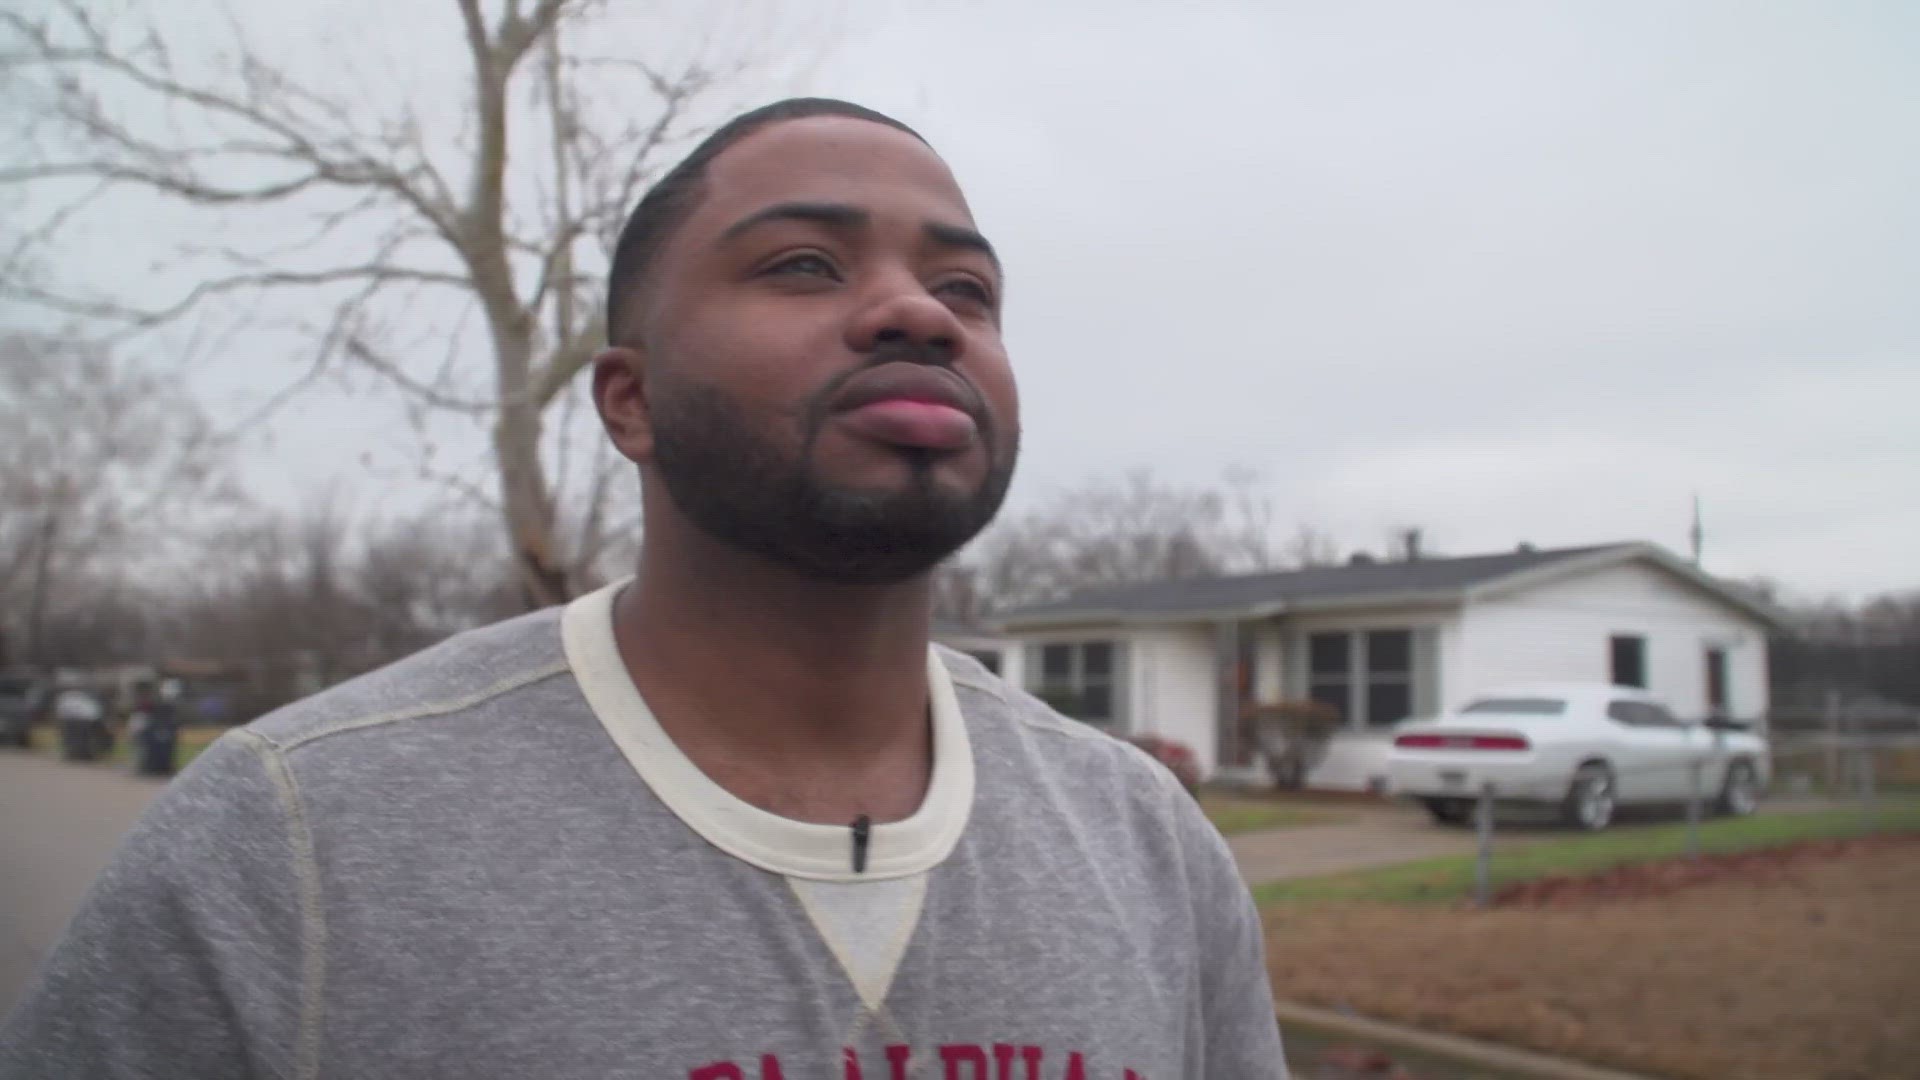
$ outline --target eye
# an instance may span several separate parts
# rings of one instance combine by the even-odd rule
[[[838,281],[838,271],[831,261],[821,254],[809,252],[802,252],[785,257],[769,265],[762,273],[773,275],[793,275],[822,277]]]
[[[990,308],[994,299],[992,291],[988,286],[976,279],[968,277],[950,279],[936,286],[934,292],[958,296]]]

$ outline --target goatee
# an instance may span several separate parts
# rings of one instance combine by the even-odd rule
[[[683,378],[657,378],[653,386],[654,466],[675,506],[696,526],[712,536],[814,579],[851,583],[885,583],[926,573],[978,534],[996,516],[1008,491],[1017,454],[1017,431],[1002,444],[989,420],[981,418],[980,435],[989,455],[988,473],[972,493],[950,491],[935,481],[933,451],[907,451],[911,481],[898,489],[880,492],[836,488],[823,483],[812,466],[812,448],[830,412],[824,405],[834,387],[824,388],[802,417],[804,438],[798,455],[782,450],[749,415],[714,386]]]

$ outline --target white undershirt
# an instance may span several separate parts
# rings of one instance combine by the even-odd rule
[[[863,874],[852,870],[852,833],[849,826],[803,822],[771,814],[736,797],[703,773],[666,734],[634,685],[620,657],[613,633],[613,606],[623,581],[572,602],[563,616],[565,653],[590,706],[632,767],[674,814],[716,847],[763,869],[800,879],[836,882],[872,882],[909,876],[933,868],[953,850],[967,822],[974,794],[974,764],[968,737],[947,670],[930,646],[927,659],[933,741],[932,777],[922,805],[906,820],[873,825]]]

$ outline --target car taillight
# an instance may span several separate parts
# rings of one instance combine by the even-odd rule
[[[1508,751],[1526,751],[1531,745],[1525,737],[1514,735],[1455,735],[1433,734],[1408,734],[1396,737],[1395,746],[1399,748],[1416,749],[1450,749]]]

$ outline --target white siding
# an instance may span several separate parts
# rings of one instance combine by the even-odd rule
[[[1203,776],[1212,776],[1218,751],[1214,725],[1216,702],[1216,674],[1213,629],[1210,623],[1144,627],[1091,626],[1053,631],[1030,632],[1019,635],[1024,646],[1053,642],[1113,641],[1123,647],[1122,723],[1115,735],[1153,734],[1180,742],[1195,751]]]
[[[1467,681],[1468,648],[1462,611],[1455,611],[1440,624],[1440,653],[1439,708],[1443,711],[1457,703],[1462,692],[1458,688],[1465,686]]]
[[[1254,662],[1253,684],[1255,701],[1264,704],[1278,703],[1283,697],[1284,635],[1276,622],[1265,622],[1250,628],[1254,642]]]
[[[1206,624],[1194,624],[1139,628],[1128,631],[1133,683],[1131,734],[1153,734],[1183,743],[1195,752],[1204,777],[1213,774],[1216,764],[1217,669],[1213,626]]]
[[[1000,676],[1004,681],[1013,686],[1022,688],[1026,687],[1024,670],[1025,656],[1025,649],[1016,643],[1000,649]]]
[[[1684,717],[1700,717],[1706,710],[1705,650],[1711,643],[1727,648],[1730,712],[1743,719],[1763,716],[1768,706],[1764,627],[1757,621],[1652,564],[1634,562],[1471,603],[1464,611],[1456,677],[1448,678],[1442,692],[1448,707],[1456,707],[1473,694],[1514,683],[1549,681],[1607,682],[1611,678],[1609,637],[1620,633],[1645,637],[1648,688]]]

